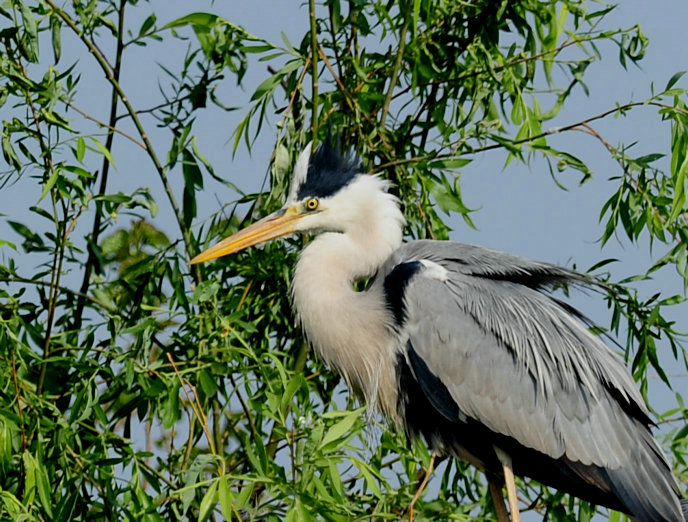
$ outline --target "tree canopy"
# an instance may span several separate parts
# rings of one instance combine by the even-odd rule
[[[188,260],[212,242],[279,207],[287,191],[293,162],[307,142],[323,140],[330,128],[361,156],[368,170],[392,180],[406,216],[408,238],[449,238],[448,218],[459,215],[470,227],[477,212],[462,198],[461,175],[476,159],[502,150],[508,167],[544,159],[549,171],[541,183],[560,183],[560,176],[574,173],[581,185],[600,175],[588,157],[563,148],[552,136],[583,131],[616,162],[611,188],[600,211],[599,244],[620,240],[655,252],[652,262],[638,273],[615,281],[603,251],[591,272],[604,280],[611,321],[600,325],[618,344],[644,394],[653,375],[676,397],[668,408],[654,404],[659,437],[685,492],[687,482],[688,415],[680,382],[688,370],[683,325],[670,320],[672,308],[683,304],[688,283],[688,113],[681,71],[648,87],[646,99],[621,101],[599,114],[580,109],[580,118],[561,124],[558,116],[577,92],[589,93],[585,72],[596,61],[634,68],[650,45],[640,26],[611,28],[615,6],[584,0],[411,0],[396,2],[325,1],[270,6],[269,17],[279,19],[280,10],[298,10],[306,27],[300,40],[273,41],[234,22],[219,3],[185,5],[186,13],[173,16],[167,2],[128,0],[8,0],[0,4],[0,104],[1,138],[0,188],[21,198],[21,213],[0,195],[0,370],[5,377],[0,386],[0,517],[18,520],[353,520],[396,520],[405,515],[430,459],[427,448],[371,419],[340,382],[311,352],[289,311],[288,284],[300,237],[202,266],[189,266]],[[493,518],[492,500],[480,471],[450,459],[439,468],[415,510],[417,520],[483,520]],[[245,190],[251,183],[208,149],[208,128],[238,113],[237,128],[213,128],[234,155],[250,151],[259,136],[270,136],[274,144],[262,189]],[[661,150],[643,153],[597,130],[595,122],[611,120],[620,126],[634,111],[652,111],[671,136]],[[518,483],[522,506],[547,520],[590,520],[595,507],[525,479]],[[636,284],[665,271],[677,280],[675,293],[645,295]],[[234,103],[249,77],[260,78],[244,103]],[[135,174],[116,170],[123,161],[136,161]],[[142,90],[138,77],[152,78],[157,88]],[[233,194],[231,201],[215,202],[216,193]],[[621,515],[599,510],[612,521]]]

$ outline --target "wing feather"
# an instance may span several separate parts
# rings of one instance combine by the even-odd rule
[[[446,277],[437,277],[437,271],[417,270],[406,284],[404,295],[405,316],[404,331],[412,348],[427,368],[446,388],[462,414],[480,422],[494,432],[512,437],[525,446],[555,458],[565,456],[572,461],[615,468],[626,462],[635,430],[649,424],[648,412],[638,391],[620,359],[567,308],[540,290],[560,284],[588,282],[585,277],[566,269],[503,254],[479,247],[454,243],[414,242],[404,248],[393,262],[426,261],[439,265],[446,271]]]
[[[383,269],[385,295],[395,301],[391,306],[401,336],[399,350],[428,406],[436,410],[434,418],[442,432],[440,445],[468,458],[490,459],[484,448],[496,443],[516,448],[515,470],[559,484],[582,497],[628,511],[642,520],[680,520],[679,491],[666,460],[651,434],[648,410],[623,362],[596,336],[589,331],[583,315],[546,292],[562,284],[594,284],[589,278],[563,268],[460,243],[417,241],[400,248]],[[434,432],[415,411],[416,429]]]

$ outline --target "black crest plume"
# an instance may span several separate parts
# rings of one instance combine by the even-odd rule
[[[317,197],[329,197],[347,185],[357,174],[361,173],[361,163],[354,153],[342,153],[339,145],[334,145],[330,130],[325,142],[318,145],[310,160],[306,178],[299,188],[297,196],[300,200],[308,196]]]

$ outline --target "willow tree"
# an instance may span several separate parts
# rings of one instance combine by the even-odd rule
[[[644,296],[633,284],[661,270],[673,273],[679,289],[688,285],[686,191],[688,115],[678,73],[643,101],[620,101],[602,114],[586,114],[564,125],[548,126],[585,85],[587,66],[599,60],[629,66],[642,59],[648,42],[639,27],[615,29],[614,8],[578,0],[347,2],[334,0],[298,7],[305,23],[301,41],[275,40],[246,30],[212,1],[205,11],[172,16],[167,2],[9,0],[0,5],[0,82],[3,212],[0,228],[0,369],[0,513],[17,520],[224,519],[230,520],[397,519],[405,514],[429,460],[428,449],[376,424],[310,352],[289,313],[288,282],[298,239],[191,269],[187,261],[207,244],[281,205],[297,152],[332,129],[364,158],[367,168],[392,180],[408,218],[408,238],[448,238],[447,215],[459,215],[471,226],[471,212],[462,199],[460,177],[476,158],[505,150],[509,167],[545,158],[553,174],[574,172],[583,183],[595,176],[595,164],[553,144],[549,135],[584,130],[593,147],[604,147],[618,165],[612,190],[600,212],[600,246],[613,237],[661,253],[635,277],[609,281],[610,333],[616,337],[643,392],[654,374],[667,386],[686,372],[685,340],[665,310],[682,302],[684,293]],[[494,515],[486,484],[479,471],[450,460],[436,472],[416,508],[416,520],[484,520]],[[248,182],[209,146],[208,121],[236,121],[236,127],[214,129],[238,155],[266,136],[274,144],[270,158],[265,193],[242,193]],[[656,112],[657,121],[671,129],[671,140],[655,153],[638,156],[612,136],[599,134],[592,122],[615,117],[621,127],[627,114],[639,110]],[[529,481],[519,482],[522,505],[552,520],[588,520],[595,508]],[[677,386],[676,406],[656,412],[665,448],[685,489],[688,414]],[[297,5],[276,3],[269,14],[271,21]],[[237,107],[240,89],[253,81],[257,86]]]

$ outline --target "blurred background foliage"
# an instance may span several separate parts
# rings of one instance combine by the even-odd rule
[[[289,312],[288,284],[300,238],[256,249],[200,267],[189,267],[187,260],[212,242],[281,205],[296,155],[310,139],[321,140],[331,127],[362,156],[368,168],[392,180],[408,218],[407,237],[448,238],[447,215],[459,215],[472,227],[471,211],[461,199],[460,169],[496,148],[508,151],[508,162],[546,158],[555,182],[562,171],[578,173],[583,184],[594,174],[586,159],[551,145],[549,135],[572,131],[588,132],[618,163],[613,192],[600,212],[600,244],[620,235],[663,254],[638,275],[609,283],[610,324],[644,393],[652,370],[671,388],[672,375],[686,372],[685,335],[666,315],[667,308],[683,303],[688,278],[687,160],[688,114],[680,72],[645,100],[617,105],[564,127],[548,128],[576,88],[586,91],[585,74],[590,63],[607,59],[629,67],[643,58],[648,42],[640,27],[601,30],[613,6],[587,1],[504,0],[367,2],[330,0],[301,7],[309,29],[300,41],[271,42],[212,12],[193,12],[169,20],[165,2],[129,0],[5,0],[0,5],[1,188],[20,186],[32,202],[21,215],[5,215],[0,242],[0,408],[0,517],[17,520],[392,520],[404,517],[428,462],[427,449],[385,429],[347,396],[339,380],[311,355]],[[243,193],[227,165],[209,162],[195,124],[201,111],[241,111],[240,125],[226,136],[234,151],[251,148],[258,134],[277,129],[266,192]],[[444,462],[416,509],[416,520],[486,520],[494,516],[482,474],[460,462]],[[602,118],[620,118],[644,105],[671,129],[671,142],[656,153],[634,156],[625,145],[613,145],[590,124]],[[523,509],[547,520],[590,520],[595,508],[529,481],[519,482]],[[678,407],[656,412],[666,450],[686,491],[687,412],[680,387],[674,387]],[[660,270],[673,270],[684,285],[673,295],[640,296],[633,284]],[[159,91],[131,99],[121,79],[131,66],[157,70]],[[198,222],[202,195],[222,184],[235,192],[236,200],[222,205],[214,219]],[[249,67],[264,76],[247,105],[231,106],[221,93],[241,86]],[[118,159],[136,153],[140,172],[155,172],[156,185],[149,189],[134,175],[112,177]],[[184,51],[163,66],[149,56],[150,45],[181,41]],[[98,97],[104,116],[82,109],[83,93]],[[614,45],[618,52],[603,54],[601,43]],[[621,515],[602,511],[603,516],[619,521]],[[608,259],[592,268],[599,276]]]

